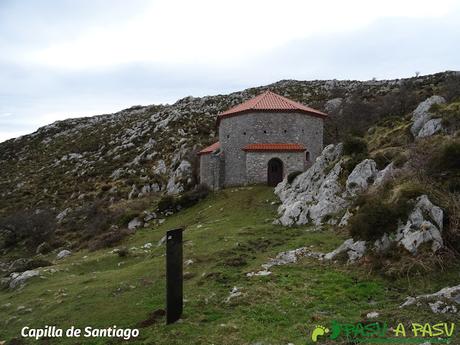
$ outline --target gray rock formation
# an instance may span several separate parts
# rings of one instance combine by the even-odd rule
[[[128,229],[133,231],[143,226],[143,222],[138,218],[137,217],[133,219],[128,223]]]
[[[441,131],[442,129],[442,119],[438,118],[434,119],[432,119],[426,122],[418,134],[417,137],[426,137],[431,136]]]
[[[387,165],[384,169],[378,172],[375,178],[375,180],[372,186],[375,188],[377,188],[384,184],[386,182],[394,178],[398,170],[394,168],[394,165],[392,161],[391,163]]]
[[[324,260],[333,260],[339,255],[343,253],[347,254],[349,263],[353,263],[361,258],[365,254],[366,248],[366,241],[354,241],[353,239],[349,239],[345,241],[337,248],[335,250],[324,255]]]
[[[57,254],[56,258],[59,260],[71,255],[72,253],[71,251],[67,250],[62,250]]]
[[[191,182],[191,163],[185,160],[182,160],[179,165],[173,173],[168,181],[166,189],[167,194],[173,195],[178,194],[184,191],[184,185]]]
[[[365,159],[355,167],[348,177],[346,183],[346,188],[348,193],[353,196],[363,192],[363,191],[367,190],[369,186],[374,182],[377,175],[378,171],[376,167],[376,163],[370,159]]]
[[[423,304],[423,303],[427,303],[433,313],[458,313],[458,307],[460,304],[460,285],[456,286],[443,288],[437,292],[430,294],[421,295],[414,297],[407,297],[406,300],[400,307],[401,308],[407,307],[415,304],[415,305],[419,306]]]
[[[279,222],[285,226],[289,226],[295,224],[305,224],[311,222],[319,225],[325,216],[337,213],[348,206],[348,202],[342,197],[342,188],[338,181],[339,175],[342,169],[341,164],[342,144],[334,145],[331,144],[326,147],[311,167],[305,172],[301,174],[290,184],[285,180],[278,185],[275,190],[275,194],[279,197],[282,203],[278,208],[278,212],[281,216]]]
[[[10,275],[9,288],[11,289],[15,289],[19,287],[24,285],[26,281],[33,277],[38,276],[40,275],[39,271],[35,270],[31,270],[20,273],[13,273]]]
[[[421,132],[424,127],[426,123],[430,121],[432,115],[429,111],[432,105],[437,104],[442,104],[446,102],[444,98],[440,96],[434,95],[419,104],[413,112],[412,120],[413,124],[411,128],[411,132],[414,137],[419,137]],[[431,131],[427,128],[421,133],[425,136]],[[431,123],[428,127],[435,128],[435,123]],[[435,132],[431,133],[434,134]]]
[[[411,253],[416,254],[418,247],[424,243],[431,242],[431,247],[434,253],[443,246],[443,241],[441,233],[443,228],[443,212],[441,208],[432,204],[426,195],[423,195],[417,198],[416,203],[413,210],[410,214],[406,223],[401,225],[397,230],[396,241]]]

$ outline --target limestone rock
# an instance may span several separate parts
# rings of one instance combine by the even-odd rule
[[[440,96],[434,95],[419,104],[413,112],[412,118],[413,124],[411,128],[411,132],[414,137],[418,137],[422,129],[427,122],[431,119],[431,115],[429,111],[432,105],[437,104],[442,104],[446,102],[444,98]]]
[[[133,231],[143,226],[143,222],[138,218],[137,217],[133,219],[128,223],[128,229]]]
[[[166,189],[167,194],[171,195],[175,195],[180,193],[184,191],[184,187],[189,181],[191,182],[191,163],[185,160],[182,160],[168,181]]]
[[[377,188],[381,186],[381,185],[394,178],[395,176],[396,170],[394,166],[393,162],[389,164],[382,170],[377,173],[375,180],[372,187]]]
[[[416,305],[420,305],[423,303],[427,303],[433,313],[458,313],[458,306],[460,303],[460,285],[455,286],[443,288],[437,292],[430,294],[421,295],[414,297],[410,296],[406,298],[405,302],[399,307],[402,308],[416,304]]]
[[[282,203],[278,209],[279,221],[282,225],[289,226],[296,224],[305,224],[311,222],[319,225],[325,216],[337,213],[348,206],[348,201],[341,196],[342,192],[342,188],[338,181],[339,176],[342,169],[341,164],[342,144],[327,146],[316,160],[314,164],[305,172],[301,174],[289,185],[286,179],[275,188],[275,193],[280,199]]]
[[[343,227],[347,225],[349,220],[353,215],[348,208],[345,213],[342,217],[338,225],[339,227]]]
[[[443,212],[441,208],[432,204],[426,195],[422,195],[416,199],[416,203],[405,224],[401,224],[397,231],[396,241],[411,253],[416,254],[418,248],[422,243],[431,242],[431,247],[434,253],[443,246],[443,241],[441,233],[443,228]]]
[[[71,251],[67,250],[62,250],[57,254],[56,258],[59,260],[71,255],[72,253]]]
[[[132,188],[128,196],[128,199],[132,199],[138,196],[140,192],[139,191],[136,185],[134,184],[133,183]]]
[[[57,219],[58,224],[62,223],[62,222],[67,215],[73,210],[69,207],[70,208],[67,208],[61,212],[56,216],[56,221]]]
[[[337,257],[339,254],[346,253],[348,257],[348,262],[352,263],[356,261],[361,258],[364,254],[366,250],[366,241],[356,241],[356,243],[353,239],[349,239],[345,241],[337,248],[335,250],[324,255],[324,260],[331,260]]]
[[[418,134],[417,137],[426,137],[431,136],[437,133],[442,130],[442,119],[438,118],[434,119],[432,119],[426,122]]]
[[[33,277],[38,276],[40,275],[39,271],[35,270],[31,270],[20,273],[12,273],[10,276],[10,280],[9,285],[10,289],[14,289],[25,284],[26,281]]]
[[[376,178],[378,170],[377,170],[375,161],[369,159],[365,159],[357,165],[350,174],[347,179],[346,184],[347,192],[353,196],[363,192],[363,191],[367,190],[368,186],[374,182]]]

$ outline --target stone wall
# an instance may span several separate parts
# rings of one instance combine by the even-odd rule
[[[320,155],[323,144],[323,119],[298,113],[260,113],[250,113],[221,119],[219,130],[219,140],[221,144],[221,148],[225,155],[225,159],[224,186],[244,185],[248,183],[248,179],[246,175],[246,152],[242,151],[243,147],[251,143],[298,143],[304,145],[310,154],[310,162],[306,162],[304,153],[302,164],[308,165],[312,162]],[[262,173],[266,173],[265,168]]]
[[[204,154],[200,156],[200,183],[206,184],[210,189],[217,190],[223,186],[224,172],[224,160],[222,154],[214,154]]]
[[[283,164],[283,178],[292,172],[297,171],[303,172],[305,169],[305,152],[246,152],[247,182],[250,183],[267,183],[268,165],[269,160],[273,158],[277,158],[281,160]]]

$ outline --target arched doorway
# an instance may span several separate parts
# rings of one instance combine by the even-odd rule
[[[267,184],[270,186],[275,186],[280,182],[282,181],[283,177],[283,164],[281,160],[277,158],[273,158],[268,161],[267,177]]]

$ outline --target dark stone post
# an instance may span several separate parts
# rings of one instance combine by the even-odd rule
[[[183,308],[183,254],[182,235],[183,229],[181,228],[167,231],[166,236],[166,296],[166,323],[169,324],[173,323],[178,320],[181,316]]]

